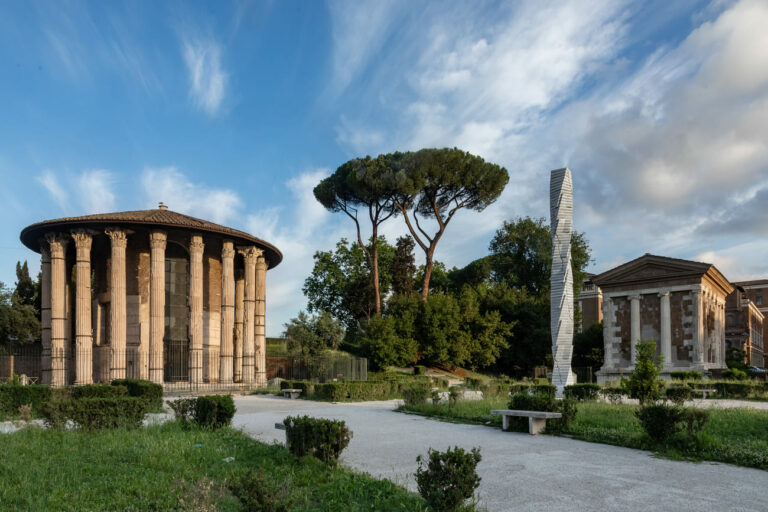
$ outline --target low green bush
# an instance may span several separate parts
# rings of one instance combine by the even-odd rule
[[[305,398],[311,397],[315,391],[315,384],[311,382],[307,381],[291,380],[283,380],[280,384],[280,389],[298,389],[302,390],[300,397]]]
[[[747,398],[757,389],[750,382],[739,382],[731,381],[729,382],[715,382],[713,386],[716,390],[719,396],[723,398]]]
[[[454,511],[468,499],[472,497],[481,480],[475,469],[482,458],[478,447],[468,452],[458,446],[443,452],[429,449],[425,468],[421,456],[416,457],[418,465],[416,477],[419,492],[432,510],[450,512]]]
[[[704,374],[698,371],[691,370],[689,371],[675,371],[670,373],[671,378],[674,380],[696,380],[696,381],[704,379]]]
[[[667,398],[676,405],[680,406],[684,404],[685,401],[690,401],[693,397],[693,392],[691,387],[685,386],[671,386],[665,390],[665,394]]]
[[[697,436],[709,419],[709,413],[704,410],[692,408],[685,408],[663,404],[644,405],[635,411],[635,415],[638,419],[643,429],[651,439],[660,444],[670,444],[676,434],[683,432],[690,438]]]
[[[537,384],[531,389],[534,394],[539,394],[548,395],[554,398],[556,393],[556,386],[546,383],[548,384]]]
[[[175,419],[185,424],[196,422],[196,414],[197,398],[183,398],[168,402],[168,404],[174,412]]]
[[[512,396],[509,405],[509,409],[514,410],[560,412],[563,416],[559,419],[555,419],[547,421],[547,430],[554,432],[559,432],[568,427],[576,417],[577,409],[575,400],[568,398],[557,400],[554,396],[547,393],[536,393],[532,394],[524,393],[519,393]],[[523,417],[510,417],[510,430],[522,432],[528,432],[528,419]]]
[[[292,503],[287,487],[279,488],[267,479],[263,472],[255,469],[251,469],[243,475],[233,480],[228,486],[230,490],[239,500],[244,511],[273,512],[288,512]]]
[[[626,390],[620,387],[607,387],[601,389],[599,393],[612,404],[617,404],[621,402],[623,397],[628,395]]]
[[[732,368],[722,372],[722,378],[730,380],[746,380],[748,376],[746,372],[737,368]]]
[[[427,399],[430,395],[430,389],[423,386],[414,385],[403,389],[402,394],[405,405],[411,406],[420,405],[426,403]]]
[[[509,390],[510,394],[515,394],[523,392],[529,392],[532,385],[526,382],[521,382],[517,383],[514,383],[509,386]]]
[[[341,453],[348,445],[352,437],[352,433],[347,427],[344,421],[307,417],[309,416],[295,417],[288,417],[283,420],[286,428],[286,443],[289,450],[298,457],[302,457],[306,455],[311,455],[330,465],[335,465]]]
[[[41,415],[44,404],[50,402],[52,397],[52,392],[50,386],[34,385],[29,385],[23,386],[11,383],[0,385],[0,414],[7,415],[15,415],[18,411],[20,406],[27,405],[31,405],[32,413]]]
[[[41,411],[49,428],[62,429],[70,419],[77,427],[87,430],[94,430],[111,429],[120,427],[129,428],[136,428],[140,426],[148,408],[148,404],[145,400],[133,397],[118,396],[109,398],[99,397],[91,397],[47,402]]]
[[[587,400],[597,400],[601,386],[593,383],[580,383],[564,387],[564,396],[567,398],[571,398],[582,401]]]
[[[426,366],[420,365],[414,365],[413,375],[425,375],[426,373]]]
[[[128,390],[126,386],[120,385],[94,384],[71,387],[70,394],[72,399],[91,398],[116,398],[124,396],[128,394]]]
[[[162,403],[163,389],[162,385],[139,379],[114,379],[111,384],[114,386],[123,386],[127,388],[128,396],[140,398],[146,401],[150,409],[155,410],[162,409]]]
[[[214,429],[230,425],[232,419],[236,411],[233,399],[231,395],[209,395],[207,396],[201,396],[197,398],[195,409],[195,420],[197,424],[204,427]]]

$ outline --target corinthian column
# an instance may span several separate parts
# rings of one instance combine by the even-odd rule
[[[92,348],[93,338],[91,307],[91,264],[90,260],[92,241],[92,235],[85,230],[76,230],[72,234],[76,247],[76,304],[75,308],[76,318],[75,327],[76,337],[75,344],[76,348],[75,357],[75,385],[91,384],[93,380]]]
[[[256,288],[256,262],[262,251],[253,246],[249,246],[240,250],[244,257],[245,265],[244,321],[243,360],[243,369],[242,382],[246,384],[250,384],[254,382],[254,362],[255,348],[254,343],[255,325],[254,321]]]
[[[255,305],[254,324],[255,363],[254,363],[256,378],[256,382],[261,385],[266,385],[266,363],[265,352],[266,348],[265,331],[265,309],[266,287],[266,278],[267,264],[264,256],[259,256],[255,266]]]
[[[659,293],[660,301],[660,333],[661,353],[663,357],[665,366],[672,366],[671,333],[671,316],[670,295],[670,291],[663,291]]]
[[[641,295],[634,295],[629,297],[631,303],[630,312],[631,320],[630,324],[631,348],[631,365],[635,366],[636,360],[636,347],[641,337],[640,306]]]
[[[109,228],[104,230],[111,240],[110,291],[110,327],[111,369],[110,376],[111,380],[126,378],[126,261],[127,231],[119,228]]]
[[[235,316],[234,339],[234,361],[233,378],[234,382],[242,382],[243,352],[244,324],[244,297],[245,281],[243,269],[238,269],[235,273]]]
[[[66,264],[65,259],[67,239],[63,234],[46,234],[50,249],[51,283],[51,378],[50,384],[54,387],[66,386],[65,353],[66,331],[65,326],[66,322],[65,313],[66,289]]]
[[[189,248],[190,260],[190,282],[189,289],[190,311],[190,343],[189,376],[190,382],[196,384],[202,383],[203,317],[203,259],[204,243],[201,235],[191,235]]]
[[[46,239],[40,239],[41,259],[41,324],[42,322],[41,337],[42,350],[41,359],[41,376],[42,384],[47,385],[51,385],[51,263],[50,246]]]
[[[165,252],[167,240],[167,234],[162,231],[152,231],[150,235],[151,260],[150,265],[150,330],[149,363],[150,367],[149,376],[151,382],[158,384],[163,384],[163,341],[165,329]]]
[[[222,250],[222,288],[221,311],[221,323],[220,376],[220,382],[226,384],[233,382],[233,348],[234,310],[234,255],[235,253],[232,241],[224,240]]]

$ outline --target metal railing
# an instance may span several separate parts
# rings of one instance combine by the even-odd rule
[[[367,380],[367,359],[363,358],[343,356],[267,356],[267,379],[281,378],[291,380],[309,380],[323,382],[337,380]]]

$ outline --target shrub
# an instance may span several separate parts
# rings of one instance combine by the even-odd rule
[[[533,394],[541,394],[550,396],[554,398],[556,394],[556,386],[548,383],[541,384],[537,384],[532,387]]]
[[[418,350],[418,345],[415,340],[407,336],[398,335],[398,322],[391,314],[386,316],[374,316],[368,323],[363,325],[361,329],[360,347],[367,358],[375,368],[385,368],[389,366],[404,366],[413,362]]]
[[[13,384],[4,384],[0,386],[0,413],[5,414],[16,414],[20,406],[29,404],[35,413],[42,413],[44,404],[50,402],[52,397],[51,387],[39,385],[28,385],[24,386]]]
[[[89,385],[85,385],[73,387],[71,388],[70,393],[71,398],[75,399],[86,398],[118,398],[124,396],[128,393],[128,387],[121,385],[91,384]]]
[[[208,428],[215,429],[226,426],[229,426],[236,411],[232,396],[230,395],[210,395],[208,396],[202,396],[197,398],[195,410],[195,421],[201,426]]]
[[[239,500],[244,510],[248,511],[271,512],[288,512],[291,502],[290,495],[287,491],[288,485],[286,485],[281,489],[277,489],[275,485],[268,480],[261,471],[251,469],[249,472],[234,480],[228,487]]]
[[[605,398],[612,404],[616,404],[621,403],[623,397],[627,395],[627,391],[620,387],[607,387],[600,390],[600,394]]]
[[[601,389],[600,385],[592,383],[583,383],[567,386],[564,389],[564,396],[567,398],[571,398],[579,400],[596,400]]]
[[[561,431],[568,427],[575,418],[577,412],[577,408],[574,400],[567,398],[560,400],[555,399],[553,395],[537,393],[531,394],[523,393],[519,393],[512,396],[509,405],[509,409],[515,410],[538,411],[558,412],[562,414],[562,418],[547,421],[547,429],[554,432]],[[528,432],[528,419],[521,417],[510,417],[510,430],[524,432]]]
[[[130,428],[140,427],[148,407],[148,403],[144,399],[133,397],[118,397],[114,398],[84,398],[71,400],[68,412],[69,419],[73,420],[77,425],[86,430],[109,429],[121,427]]]
[[[722,376],[724,379],[735,380],[745,380],[747,377],[747,373],[740,369],[736,368],[732,368],[722,372]]]
[[[482,460],[478,447],[468,452],[461,448],[457,447],[442,452],[430,449],[428,453],[428,460],[424,468],[421,455],[417,457],[418,468],[416,474],[416,479],[419,492],[431,508],[436,511],[454,511],[468,499],[472,497],[481,480],[476,471],[477,464]]]
[[[43,404],[40,411],[48,428],[59,430],[64,428],[68,419],[70,418],[71,400],[59,400],[55,401],[51,401]]]
[[[663,385],[658,378],[660,372],[662,368],[663,356],[656,356],[656,344],[651,341],[638,343],[636,346],[636,360],[635,369],[627,383],[627,387],[630,397],[638,399],[641,405],[658,400],[660,398]]]
[[[426,366],[420,365],[414,365],[413,375],[425,375],[426,373]]]
[[[180,421],[183,423],[191,423],[196,422],[196,414],[197,398],[183,398],[168,402],[168,404],[174,412],[175,419]]]
[[[530,383],[523,382],[519,383],[514,383],[510,386],[509,391],[513,395],[518,393],[525,392],[529,392],[531,387]]]
[[[425,403],[431,391],[427,388],[422,386],[411,386],[403,389],[402,393],[405,405],[412,406],[421,405]]]
[[[18,411],[19,415],[19,419],[26,422],[30,421],[32,418],[32,409],[31,404],[27,404],[19,406]]]
[[[149,408],[153,410],[162,409],[162,403],[163,389],[162,385],[139,379],[117,379],[112,381],[112,386],[124,386],[127,388],[128,396],[140,398],[147,401]]]
[[[318,418],[312,418],[307,416],[299,417],[289,417],[283,419],[286,430],[287,447],[293,454],[299,457],[311,455],[330,465],[335,465],[341,453],[348,445],[352,437],[352,433],[347,427],[344,421]]]
[[[453,408],[459,400],[463,398],[464,393],[464,389],[458,386],[454,386],[449,389],[449,407]]]
[[[709,415],[707,411],[693,408],[684,409],[678,406],[671,406],[664,404],[654,404],[643,406],[634,412],[645,432],[656,442],[668,444],[673,436],[683,431],[690,437],[696,436],[708,421]]]
[[[718,382],[713,384],[719,395],[724,398],[747,398],[753,390],[753,386],[749,383],[743,382]]]
[[[691,400],[693,393],[692,389],[687,386],[672,386],[665,390],[666,397],[676,405],[681,406],[686,401]]]
[[[700,372],[693,370],[688,371],[675,371],[670,373],[671,378],[674,380],[703,380],[704,374]]]
[[[283,380],[280,384],[280,389],[301,389],[302,391],[300,397],[307,398],[315,394],[315,387],[314,383],[307,381]]]

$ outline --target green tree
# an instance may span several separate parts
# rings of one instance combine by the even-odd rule
[[[290,320],[284,326],[283,336],[286,340],[289,351],[314,356],[328,349],[337,349],[344,336],[344,329],[341,323],[336,320],[327,312],[322,312],[318,315],[311,316],[301,311],[297,317]]]
[[[417,354],[418,347],[416,341],[409,337],[401,337],[397,331],[397,320],[392,316],[385,315],[372,318],[368,324],[362,327],[361,342],[361,348],[375,369],[383,369],[389,366],[404,366],[414,362]]]
[[[592,325],[585,330],[574,335],[572,365],[574,368],[581,367],[591,367],[595,372],[602,366],[604,358],[603,325],[601,322]]]
[[[422,301],[426,301],[430,288],[429,284],[432,272],[435,249],[450,222],[460,209],[482,211],[499,197],[509,179],[507,169],[485,161],[481,158],[455,148],[423,149],[415,153],[397,153],[380,156],[390,171],[386,179],[393,203],[403,216],[413,238],[425,254],[425,261],[421,293]],[[420,217],[433,219],[438,229],[431,234],[421,224]]]
[[[416,269],[413,251],[415,245],[413,239],[407,235],[398,238],[392,261],[392,287],[393,293],[401,295],[406,295],[413,292]]]
[[[387,187],[384,177],[388,170],[383,159],[367,157],[357,158],[343,164],[330,176],[322,180],[313,190],[316,199],[327,209],[333,212],[342,212],[355,222],[358,243],[365,254],[371,272],[370,276],[373,288],[375,314],[381,314],[381,292],[379,278],[378,230],[380,225],[398,212],[394,204],[392,191]],[[361,209],[366,210],[371,224],[371,241],[370,248],[364,244],[358,214]]]
[[[16,286],[14,294],[18,297],[19,304],[34,306],[37,299],[37,286],[34,280],[30,276],[27,262],[26,261],[22,264],[17,261],[16,268],[16,273],[17,279]]]
[[[24,303],[20,295],[10,290],[4,283],[0,282],[0,344],[6,344],[13,341],[21,343],[26,343],[31,342],[39,338],[40,334],[40,322],[38,314],[33,305]]]
[[[651,341],[637,343],[636,348],[635,368],[626,384],[630,397],[638,399],[641,405],[659,400],[663,389],[663,385],[659,380],[659,375],[663,367],[663,356],[656,353],[656,343]]]

